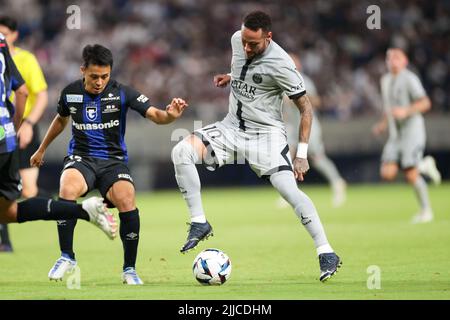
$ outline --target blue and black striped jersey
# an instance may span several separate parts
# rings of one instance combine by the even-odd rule
[[[17,141],[16,134],[13,122],[13,118],[15,110],[14,106],[9,100],[12,90],[16,90],[25,83],[24,82],[11,57],[9,51],[6,41],[3,35],[0,32],[0,154],[14,151],[17,146]]]
[[[72,137],[69,144],[68,153],[70,155],[88,156],[103,159],[116,159],[128,162],[127,148],[125,143],[126,117],[129,108],[139,112],[144,118],[150,105],[150,101],[146,96],[127,86],[121,84],[114,80],[110,80],[108,84],[102,93],[97,95],[92,95],[86,91],[82,80],[78,80],[67,86],[62,92],[58,104],[57,112],[63,117],[72,116]]]

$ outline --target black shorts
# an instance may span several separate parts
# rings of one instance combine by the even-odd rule
[[[17,147],[14,152],[0,154],[0,196],[4,197],[11,201],[18,199],[21,195],[22,186],[20,177],[19,172],[19,160],[18,162],[19,154]]]
[[[40,143],[39,129],[38,129],[37,125],[33,125],[33,135],[32,139],[28,145],[23,149],[19,149],[19,169],[24,169],[31,168],[30,163],[30,159],[32,155],[36,152],[39,147]]]
[[[64,157],[64,166],[62,171],[71,168],[77,169],[83,176],[89,189],[82,197],[86,196],[86,194],[95,189],[98,189],[104,200],[108,205],[108,207],[112,208],[116,207],[106,198],[106,195],[111,186],[116,182],[122,180],[128,181],[134,185],[129,168],[125,163],[119,160],[111,159],[106,160],[92,157],[89,157],[72,155]]]

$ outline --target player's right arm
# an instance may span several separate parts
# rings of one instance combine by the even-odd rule
[[[380,135],[384,132],[386,131],[388,124],[387,116],[385,112],[384,111],[382,119],[378,122],[372,127],[372,132],[375,136],[379,136]]]
[[[58,114],[55,117],[46,133],[44,138],[37,151],[33,155],[30,159],[30,165],[33,166],[40,167],[43,163],[43,159],[47,148],[52,142],[64,129],[67,125],[69,121],[70,117],[64,117]]]
[[[40,167],[43,163],[43,159],[47,148],[52,142],[64,129],[67,125],[69,121],[70,117],[70,111],[65,101],[66,93],[64,89],[60,96],[58,103],[57,110],[58,114],[56,115],[46,133],[44,138],[37,151],[33,155],[30,159],[30,165]]]
[[[389,110],[388,103],[388,98],[387,93],[388,91],[389,81],[386,74],[380,80],[380,85],[382,101],[382,111],[383,109],[382,117],[372,128],[372,134],[376,136],[380,135],[387,130],[388,126],[388,120],[387,111]]]
[[[295,178],[300,181],[304,180],[304,175],[309,169],[309,164],[307,158],[307,147],[309,140],[312,123],[313,115],[313,108],[311,103],[307,95],[303,93],[300,97],[292,99],[292,100],[299,110],[301,114],[301,120],[299,130],[299,145],[296,156],[293,162]],[[302,147],[305,150],[301,150]]]

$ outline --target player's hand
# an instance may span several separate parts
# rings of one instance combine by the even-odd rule
[[[185,100],[184,100],[180,98],[173,98],[170,104],[166,107],[166,111],[168,115],[174,119],[180,117],[184,110],[188,105]]]
[[[379,136],[385,131],[387,127],[385,122],[383,121],[376,123],[372,128],[372,134],[375,136]]]
[[[19,142],[19,147],[20,149],[24,149],[32,140],[33,136],[33,128],[31,124],[27,122],[23,122],[20,127],[17,133],[17,135]]]
[[[231,80],[231,76],[227,74],[219,74],[214,76],[214,83],[216,87],[220,87],[222,88],[226,87]]]
[[[396,106],[398,107],[393,107],[391,110],[391,112],[394,118],[398,120],[402,120],[410,116],[410,112],[409,108],[401,107],[400,107]]]
[[[32,156],[30,159],[30,165],[33,167],[38,167],[42,166],[44,162],[43,160],[45,152],[39,149],[32,155]]]
[[[294,170],[294,175],[297,180],[302,181],[304,180],[304,176],[307,172],[309,169],[309,164],[307,159],[301,158],[296,157],[293,162]]]

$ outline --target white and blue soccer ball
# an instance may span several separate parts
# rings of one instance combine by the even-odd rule
[[[193,274],[197,281],[204,285],[220,285],[226,282],[230,277],[232,268],[230,259],[224,252],[218,249],[210,248],[204,250],[198,254],[194,260],[193,265]]]

